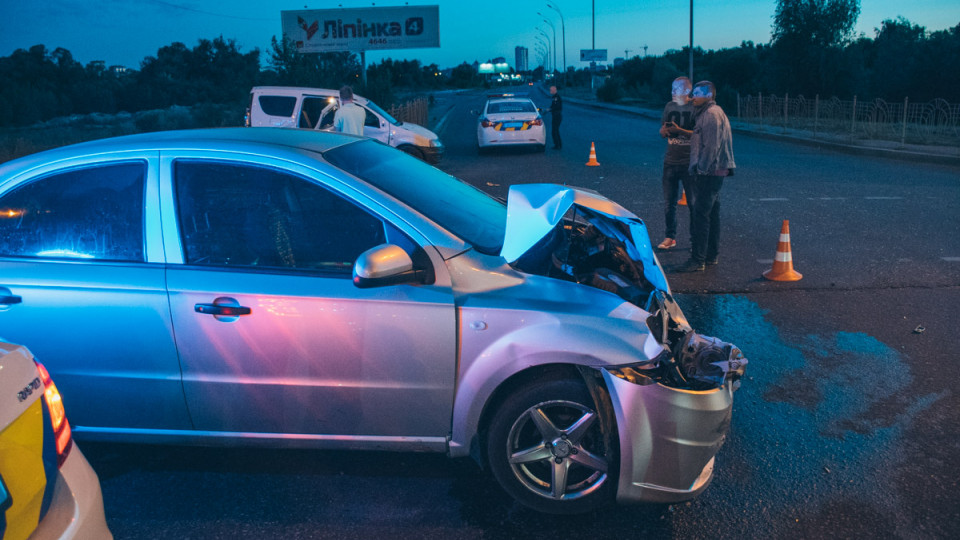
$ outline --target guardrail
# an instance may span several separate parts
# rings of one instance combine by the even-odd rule
[[[949,145],[960,145],[960,104],[951,104],[941,98],[925,103],[911,103],[906,97],[902,103],[889,103],[881,99],[869,101],[841,100],[835,97],[822,101],[818,95],[811,99],[801,96],[752,95],[742,96],[737,94],[737,116],[740,121],[758,124],[761,130],[769,128],[797,129],[813,131],[815,137],[820,134],[846,135],[853,139],[877,139],[910,143]]]
[[[403,122],[409,122],[423,126],[427,126],[428,122],[428,100],[424,98],[417,98],[399,105],[390,106],[388,113],[395,118]]]

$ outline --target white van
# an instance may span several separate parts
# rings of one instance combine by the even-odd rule
[[[299,87],[261,86],[251,89],[251,99],[246,118],[246,125],[254,127],[288,127],[332,131],[334,112],[339,106],[339,90]],[[420,125],[398,121],[376,104],[356,94],[353,100],[367,111],[363,135],[379,140],[435,165],[439,162],[444,152],[443,144],[435,133]]]

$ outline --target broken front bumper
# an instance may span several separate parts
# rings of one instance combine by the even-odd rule
[[[714,456],[723,443],[730,424],[734,383],[728,382],[719,388],[703,391],[695,391],[671,388],[647,379],[642,384],[628,381],[602,370],[617,421],[621,452],[617,500],[622,503],[639,501],[667,503],[682,501],[695,497],[708,485],[713,475]]]

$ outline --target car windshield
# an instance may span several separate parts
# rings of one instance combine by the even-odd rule
[[[366,106],[374,112],[380,115],[390,123],[394,125],[399,125],[402,123],[396,119],[389,114],[372,101],[367,100]]]
[[[501,102],[492,102],[488,104],[487,111],[488,114],[518,113],[521,112],[536,112],[536,108],[532,102],[528,101],[503,101]]]
[[[503,242],[506,223],[506,205],[470,185],[404,153],[372,140],[365,140],[333,148],[323,154],[329,163],[365,181],[387,193],[424,215],[468,243],[481,252],[494,255],[499,254]]]

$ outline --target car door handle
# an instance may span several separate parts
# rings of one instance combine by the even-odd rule
[[[195,312],[205,314],[220,316],[241,316],[251,314],[251,308],[243,306],[237,306],[210,304],[199,303],[195,305]]]
[[[15,295],[2,295],[0,298],[0,305],[9,305],[18,304],[22,303],[22,297]]]

